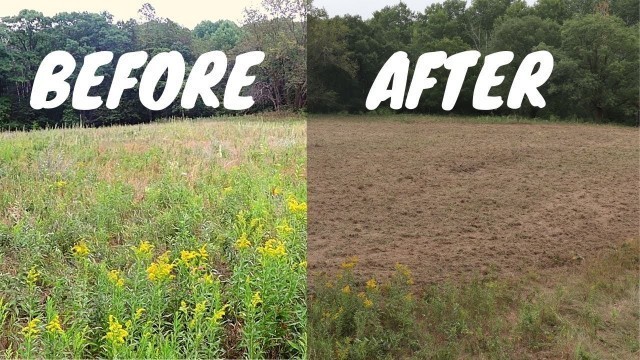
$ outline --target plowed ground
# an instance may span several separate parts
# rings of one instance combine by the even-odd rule
[[[531,271],[552,273],[568,270],[602,250],[639,235],[639,173],[640,155],[638,129],[609,126],[564,124],[496,124],[417,117],[368,118],[364,117],[311,117],[308,122],[308,257],[310,274],[335,271],[345,258],[356,255],[360,260],[356,273],[362,276],[386,277],[393,273],[395,263],[407,264],[414,273],[416,282],[424,284],[490,275],[517,276]]]

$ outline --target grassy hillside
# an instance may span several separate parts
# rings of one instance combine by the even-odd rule
[[[293,357],[303,355],[305,347],[306,305],[306,184],[305,123],[298,119],[267,121],[252,117],[92,129],[74,129],[0,133],[0,355],[23,358],[32,357],[149,357],[172,358],[197,357]]]

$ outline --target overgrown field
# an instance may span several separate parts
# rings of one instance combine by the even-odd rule
[[[288,358],[306,355],[306,133],[304,121],[297,119],[266,121],[255,118],[235,118],[109,128],[52,130],[0,134],[0,356],[23,358],[99,357],[214,358],[219,357]]]

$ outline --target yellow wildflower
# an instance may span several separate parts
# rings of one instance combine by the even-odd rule
[[[165,252],[165,253],[158,257],[157,261],[152,263],[147,270],[148,275],[148,279],[152,281],[161,281],[165,279],[171,279],[175,277],[175,276],[171,274],[172,271],[175,266],[175,264],[169,262],[169,251]]]
[[[226,304],[220,309],[215,311],[213,315],[209,318],[211,322],[217,323],[223,318],[226,313],[226,309],[230,306],[227,304]]]
[[[374,304],[373,303],[367,296],[365,292],[359,292],[357,296],[358,296],[359,299],[361,299],[365,307],[369,308],[370,307]]]
[[[185,301],[181,301],[181,305],[179,309],[179,311],[184,312],[182,313],[188,314],[189,308]]]
[[[307,203],[305,202],[298,202],[296,198],[292,196],[290,196],[287,201],[287,204],[290,212],[295,213],[303,213],[307,211]]]
[[[140,319],[143,314],[146,310],[146,309],[141,307],[136,310],[134,318],[137,320]]]
[[[38,326],[41,321],[41,320],[36,318],[31,320],[30,320],[25,327],[23,327],[21,331],[25,337],[29,338],[33,337],[37,337],[37,336],[40,332],[40,328],[39,330]]]
[[[192,260],[196,259],[198,256],[198,252],[194,251],[188,251],[184,250],[180,252],[180,257],[182,261],[185,265],[189,266],[191,261]]]
[[[227,194],[233,191],[233,187],[230,186],[228,187],[223,188],[223,193],[226,194]]]
[[[367,298],[363,300],[363,304],[365,308],[369,308],[373,306],[373,302],[369,299]]]
[[[294,230],[289,224],[285,219],[281,224],[276,227],[277,232],[283,235],[287,235],[291,233]]]
[[[262,303],[262,300],[260,292],[259,291],[254,293],[252,298],[251,300],[251,304],[254,308],[258,305]]]
[[[206,300],[201,301],[203,302],[196,303],[195,307],[194,308],[194,316],[197,317],[203,314],[206,310]]]
[[[405,278],[407,286],[408,285],[413,285],[414,283],[413,277],[411,273],[411,272],[407,266],[399,263],[397,263],[396,266],[396,270],[401,276]]]
[[[56,314],[49,322],[46,326],[46,330],[51,334],[62,334],[65,332],[64,331],[61,326],[61,321],[60,323],[59,315]]]
[[[208,257],[208,253],[206,248],[206,244],[203,244],[201,248],[198,250],[200,258],[205,259],[209,258]]]
[[[349,285],[347,285],[342,288],[342,293],[347,294],[349,294],[351,291],[351,289]]]
[[[86,257],[90,252],[89,248],[88,247],[84,241],[80,241],[80,242],[73,246],[72,249],[74,256],[81,257]]]
[[[111,270],[108,274],[108,278],[111,283],[118,287],[123,287],[124,283],[125,282],[123,277],[121,277],[121,273],[120,270]]]
[[[61,181],[56,181],[55,183],[55,187],[59,189],[60,189],[64,188],[67,184],[67,182],[65,181],[59,180]]]
[[[34,284],[38,281],[40,274],[38,270],[37,270],[35,266],[34,266],[32,267],[31,267],[27,274],[26,280],[28,285],[31,286],[36,285]]]
[[[244,233],[243,233],[240,238],[236,241],[235,246],[235,248],[239,250],[247,248],[251,246],[251,242],[247,239],[247,235]]]
[[[275,187],[271,189],[273,190],[271,191],[273,196],[281,195],[282,191],[279,187]]]
[[[214,283],[213,276],[210,274],[204,274],[200,280],[202,282],[205,284],[210,285]]]
[[[346,270],[350,270],[354,268],[357,265],[358,261],[358,257],[356,256],[354,256],[347,259],[348,260],[341,264],[342,269]]]
[[[138,246],[138,247],[133,246],[131,247],[133,251],[134,251],[136,255],[141,256],[150,254],[153,250],[154,249],[154,245],[147,241],[142,241]]]
[[[277,257],[286,255],[286,251],[285,246],[283,242],[275,239],[270,239],[265,242],[264,246],[258,247],[257,251],[264,256]]]
[[[370,290],[375,290],[377,288],[377,284],[376,280],[372,278],[366,282],[366,288]]]
[[[115,344],[122,344],[126,341],[124,339],[129,335],[128,331],[124,329],[122,325],[119,322],[113,315],[109,315],[109,330],[103,339],[105,339]]]

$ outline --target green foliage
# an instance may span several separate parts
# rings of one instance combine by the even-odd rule
[[[551,78],[540,90],[547,102],[547,107],[543,109],[534,108],[525,100],[521,109],[511,110],[505,107],[492,112],[497,115],[513,114],[549,118],[590,118],[595,120],[634,124],[640,111],[637,99],[640,80],[638,73],[638,14],[640,10],[639,0],[541,0],[532,5],[523,0],[475,0],[469,3],[459,0],[446,0],[428,6],[423,12],[413,13],[403,4],[383,8],[367,20],[350,16],[329,18],[320,10],[314,10],[309,21],[309,76],[311,96],[309,110],[316,113],[345,111],[353,113],[364,112],[366,96],[379,70],[391,54],[397,51],[406,51],[414,64],[422,53],[433,51],[444,51],[451,54],[467,50],[478,50],[484,55],[498,51],[513,51],[515,56],[512,63],[499,69],[498,73],[507,77],[505,83],[492,90],[492,95],[506,96],[518,66],[526,55],[537,50],[549,50],[555,58],[555,68]],[[448,74],[448,70],[440,68],[431,73],[439,81],[421,100],[416,111],[430,114],[442,112],[441,101]],[[471,107],[475,82],[481,64],[469,70],[454,111],[460,114],[480,114]]]
[[[353,271],[357,261],[353,258],[342,264],[342,270],[331,276],[321,276],[313,278],[309,303],[309,358],[314,359],[392,359],[405,358],[428,359],[486,358],[493,359],[530,358],[633,358],[638,352],[637,331],[638,307],[638,241],[633,241],[620,246],[586,266],[580,273],[562,277],[561,282],[546,281],[541,284],[537,279],[525,277],[511,280],[497,280],[490,274],[480,279],[455,283],[442,283],[417,289],[408,268],[398,264],[395,273],[388,281],[364,280],[355,276]]]
[[[139,11],[141,22],[133,20],[115,22],[110,13],[65,12],[49,17],[32,10],[22,10],[18,15],[3,17],[0,22],[0,100],[0,130],[11,128],[39,128],[64,124],[81,123],[92,126],[149,122],[159,118],[223,115],[229,113],[222,108],[214,109],[207,107],[199,98],[194,109],[186,110],[179,106],[180,98],[163,111],[148,111],[138,100],[138,86],[123,93],[119,107],[113,111],[103,107],[90,111],[76,111],[71,106],[71,97],[57,109],[35,111],[29,107],[29,99],[36,72],[42,59],[51,51],[62,50],[69,52],[77,61],[76,70],[67,81],[73,84],[86,55],[99,51],[112,51],[115,59],[111,63],[101,67],[98,72],[106,77],[101,84],[92,88],[91,93],[105,98],[111,84],[117,61],[123,53],[145,50],[150,57],[162,52],[175,50],[180,52],[186,61],[188,72],[199,55],[209,51],[222,50],[230,56],[248,51],[263,50],[267,52],[266,65],[261,71],[259,81],[249,91],[260,95],[263,88],[269,88],[273,93],[288,91],[279,98],[281,102],[275,103],[267,100],[269,96],[256,99],[261,103],[250,111],[285,107],[297,110],[306,105],[305,48],[306,30],[302,21],[305,7],[294,9],[295,19],[289,17],[291,13],[280,10],[283,4],[296,2],[291,0],[270,0],[270,9],[279,14],[278,20],[268,19],[261,11],[254,11],[242,28],[229,20],[203,21],[192,31],[170,20],[157,16],[152,5],[146,3]],[[156,99],[163,92],[165,78],[161,78],[156,89]],[[269,30],[269,36],[249,38],[246,34],[254,34]],[[214,89],[218,95],[226,84],[226,77]],[[135,70],[132,75],[139,80],[143,70]]]
[[[626,26],[622,20],[613,16],[594,14],[566,21],[562,27],[562,45],[557,57],[558,76],[573,80],[552,83],[554,95],[567,99],[579,106],[583,112],[592,115],[595,121],[632,119],[638,113],[638,92],[640,75],[638,71],[638,51],[639,38],[637,28]]]

